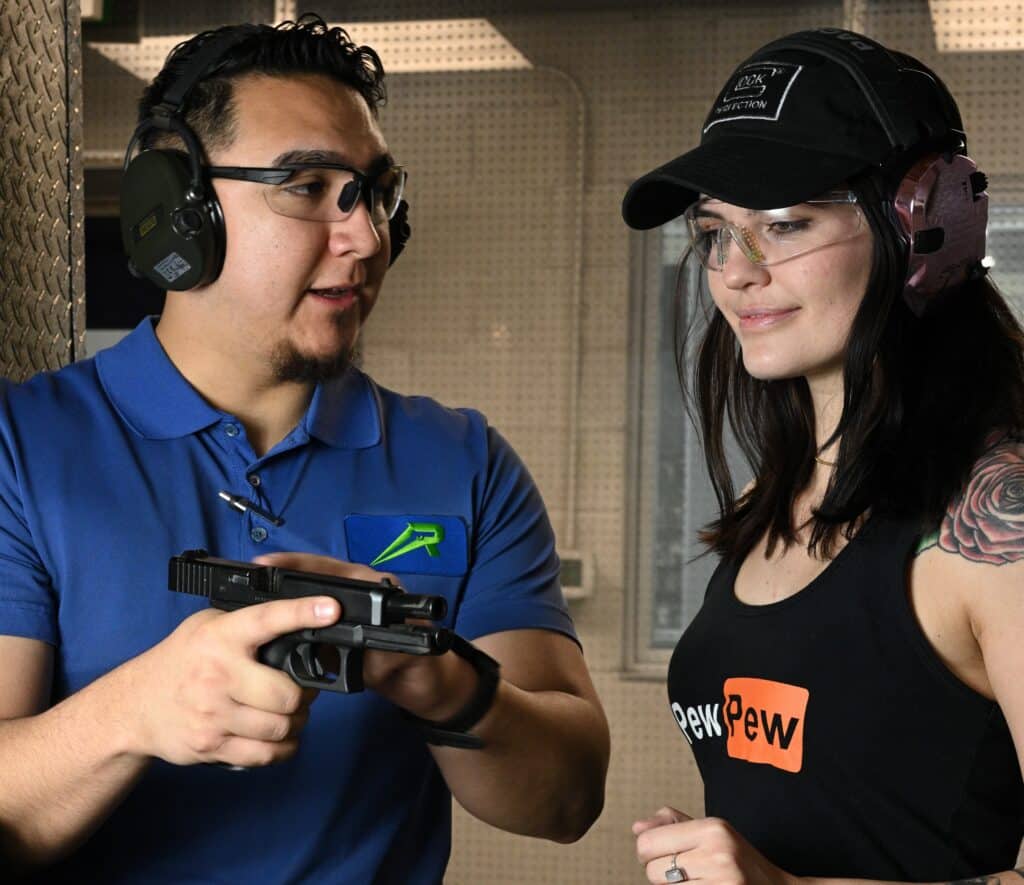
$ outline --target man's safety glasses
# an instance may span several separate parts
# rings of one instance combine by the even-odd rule
[[[404,190],[407,174],[402,166],[392,166],[371,177],[343,164],[295,164],[267,168],[245,167],[206,167],[210,177],[256,182],[266,185],[265,198],[271,210],[280,215],[308,221],[339,221],[348,218],[360,199],[364,201],[374,224],[385,224],[396,212]]]
[[[703,267],[720,272],[727,261],[730,245],[734,243],[751,263],[763,267],[773,266],[797,257],[854,238],[868,229],[854,193],[847,191],[836,191],[791,207],[767,210],[745,210],[747,216],[743,224],[727,221],[722,214],[723,202],[711,197],[702,198],[688,208],[684,214],[692,249]]]

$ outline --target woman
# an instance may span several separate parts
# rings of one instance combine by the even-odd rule
[[[701,610],[674,651],[667,678],[671,709],[704,777],[707,818],[697,819],[669,806],[634,824],[638,856],[650,882],[760,882],[790,885],[800,877],[925,881],[1018,881],[1024,870],[1012,870],[1024,829],[1024,641],[1024,333],[983,269],[986,182],[969,158],[956,104],[936,76],[915,60],[850,32],[827,29],[788,36],[761,49],[735,71],[708,116],[700,146],[635,182],[625,197],[624,216],[631,226],[647,229],[684,214],[703,289],[715,305],[685,380],[721,510],[702,538],[721,558]],[[724,456],[723,432],[728,421],[752,467],[755,479],[737,497]]]

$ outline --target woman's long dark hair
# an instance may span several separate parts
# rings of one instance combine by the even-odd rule
[[[840,438],[837,464],[823,501],[813,514],[808,548],[813,555],[831,556],[841,532],[849,539],[868,511],[918,520],[924,531],[936,527],[994,432],[1018,434],[1024,431],[1024,331],[991,279],[979,277],[943,294],[920,319],[909,310],[902,296],[907,257],[904,239],[898,234],[886,180],[875,171],[850,182],[874,236],[872,267],[864,298],[851,327],[844,363],[844,404],[835,435]],[[689,414],[699,431],[710,476],[721,516],[704,528],[700,538],[716,552],[729,559],[743,558],[767,532],[769,555],[777,543],[796,544],[798,528],[793,518],[795,500],[811,481],[816,451],[814,408],[805,378],[765,381],[753,378],[744,368],[736,336],[718,310],[707,310],[709,296],[703,273],[698,288],[709,319],[692,363],[687,358],[695,324],[684,315],[700,316],[701,311],[682,311],[683,286],[677,286],[676,362]],[[724,450],[727,422],[754,474],[754,483],[738,499]]]

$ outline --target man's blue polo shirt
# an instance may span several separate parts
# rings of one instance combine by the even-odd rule
[[[307,551],[367,563],[397,574],[408,591],[443,595],[449,602],[447,624],[469,639],[505,630],[542,627],[575,637],[561,594],[551,526],[530,475],[507,443],[475,411],[446,409],[432,400],[387,392],[357,370],[318,388],[304,419],[264,457],[256,457],[238,420],[203,401],[167,358],[148,319],[116,346],[90,359],[8,389],[0,418],[0,633],[41,639],[55,646],[55,702],[160,641],[207,601],[167,590],[168,557],[199,546],[221,557],[243,560],[271,551]],[[239,773],[208,766],[178,767],[156,760],[135,789],[83,849],[43,877],[46,881],[178,883],[435,883],[441,880],[450,845],[450,796],[421,738],[388,702],[370,691],[346,696],[320,693],[295,758],[279,765]],[[257,515],[238,513],[217,496],[221,490],[243,496],[284,522],[279,528]]]

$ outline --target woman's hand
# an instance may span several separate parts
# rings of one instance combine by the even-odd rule
[[[694,819],[679,810],[664,806],[648,818],[636,821],[631,828],[637,839],[637,854],[639,862],[645,866],[647,881],[655,884],[700,880],[703,885],[726,883],[730,885],[797,885],[799,878],[780,869],[765,858],[725,821],[717,818]]]

